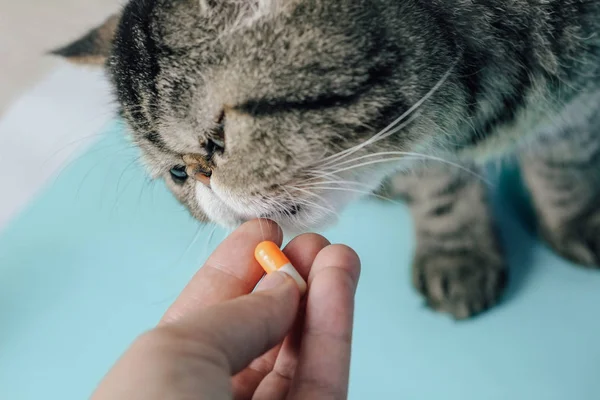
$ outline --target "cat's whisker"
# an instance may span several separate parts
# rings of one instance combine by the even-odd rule
[[[392,151],[385,151],[376,153],[364,155],[353,159],[342,162],[334,166],[321,170],[321,172],[329,172],[332,168],[335,171],[342,169],[359,161],[378,157],[399,156],[404,156],[406,161],[412,161],[417,160],[441,162],[442,163],[459,169],[463,169],[469,172],[473,172],[462,165],[443,158],[414,152]]]
[[[262,218],[258,220],[259,224],[260,231],[261,233],[261,238],[263,242],[266,238],[264,230],[262,223]]]
[[[339,169],[330,172],[326,169],[319,170],[322,175],[311,179],[313,180],[319,177],[327,176],[331,173],[336,174],[355,168],[353,166],[347,167],[342,166],[358,161],[371,158],[385,156],[407,156],[405,157],[399,157],[389,158],[381,161],[389,160],[390,161],[400,160],[403,158],[408,161],[422,159],[420,160],[439,162],[459,169],[481,180],[490,186],[491,184],[486,178],[474,171],[460,164],[436,156],[413,152],[392,151],[382,152],[365,155],[349,160],[341,162],[334,166]]]
[[[311,201],[307,199],[301,199],[297,204],[302,205],[311,208],[315,208],[321,211],[325,214],[331,214],[337,216],[337,212],[333,209],[333,207],[324,206],[320,204],[315,201]]]
[[[289,199],[291,203],[297,203],[297,199],[294,198],[289,191],[288,191],[284,185],[279,185],[280,187],[285,193]]]
[[[205,249],[206,254],[210,254],[210,246],[218,227],[216,224],[213,224],[213,226],[207,238]]]
[[[339,216],[335,210],[332,206],[329,201],[328,201],[323,197],[318,194],[305,189],[292,186],[287,186],[292,190],[294,190],[305,194],[311,197],[315,197],[324,203],[326,205],[322,205],[315,202],[309,200],[305,198],[300,200],[306,202],[307,205],[311,207],[316,207],[322,210],[332,214],[335,216]]]
[[[419,113],[415,112],[405,121],[391,130],[387,131],[383,134],[379,133],[373,136],[367,140],[361,143],[342,152],[338,153],[340,155],[332,159],[328,158],[324,159],[325,163],[321,163],[322,166],[327,166],[335,163],[355,153],[368,146],[378,142],[387,138],[395,134],[405,128],[413,122],[419,117]]]
[[[309,182],[313,181],[315,177],[320,177],[329,170],[323,171],[319,169],[315,168],[315,169],[308,171],[305,172],[306,177],[298,183],[302,183]],[[328,174],[327,178],[329,179],[333,179],[344,180],[344,178],[336,174],[332,173]]]
[[[361,190],[350,188],[338,187],[320,186],[316,185],[310,189],[314,190],[322,190],[339,191],[343,191],[353,193],[361,194],[366,196],[370,196],[399,205],[403,203],[392,198],[374,193],[371,191]]]
[[[58,143],[59,147],[54,150],[43,162],[43,166],[44,166],[60,153],[66,150],[66,149],[79,143],[97,137],[101,137],[107,135],[107,133],[103,131],[92,134],[81,136],[66,143]],[[78,130],[84,129],[89,124],[96,123],[101,118],[105,118],[113,113],[110,112],[102,112],[92,116],[88,119],[82,123],[72,127],[66,131],[67,136],[71,136],[72,133]]]
[[[289,206],[290,202],[294,204],[322,211],[328,214],[333,212],[333,210],[315,202],[305,198],[294,197],[285,185],[277,185],[283,193],[283,197],[280,202],[280,196],[275,196],[263,199],[255,205],[260,208],[266,206],[271,209],[270,212],[274,217],[286,218],[292,222],[298,224],[307,229],[310,229],[309,225],[296,215],[290,211]],[[306,191],[306,193],[311,197],[321,197],[316,194]],[[299,191],[302,189],[298,189],[288,186],[290,189]],[[326,199],[320,198],[322,201],[326,202]]]
[[[384,159],[367,161],[354,165],[336,170],[332,173],[336,173],[344,172],[352,170],[359,168],[382,163],[399,161],[406,160],[411,160],[414,158],[404,157],[390,157]],[[427,156],[425,157],[416,157],[413,159],[424,159],[432,161],[437,161],[458,168],[463,171],[468,173],[473,176],[479,179],[491,187],[492,184],[483,176],[459,164],[448,161],[438,157],[432,156]],[[324,175],[329,175],[329,173],[325,173]]]
[[[91,140],[95,137],[101,137],[105,135],[105,133],[96,133],[98,134],[89,135],[76,139],[70,142],[59,148],[47,157],[43,162],[41,167],[43,168],[47,167],[47,164],[52,161],[52,159],[58,156],[61,152],[66,151],[68,147],[78,145],[78,144],[87,140]],[[69,165],[74,161],[82,158],[87,155],[91,152],[97,151],[98,150],[92,149],[80,155],[73,160],[69,160]],[[104,149],[105,148],[112,147],[121,146],[121,144],[114,143],[110,145],[105,145]],[[129,148],[133,148],[133,146],[129,146]]]
[[[335,185],[342,185],[357,186],[361,187],[370,188],[370,185],[360,182],[356,182],[348,180],[332,180],[324,179],[323,183],[322,181],[316,182],[311,182],[301,183],[295,184],[295,186],[300,187],[310,187],[318,184],[325,183]]]
[[[76,193],[76,198],[79,198],[80,192],[84,182],[88,179],[89,175],[99,166],[109,158],[118,156],[122,153],[131,149],[127,148],[121,148],[114,153],[113,153],[95,162],[93,166],[91,166],[82,179],[78,186],[78,189]],[[90,154],[92,152],[88,152],[83,154],[65,165],[56,176],[53,182],[56,182],[68,168],[74,163],[82,159]],[[98,150],[105,150],[106,148],[101,149],[95,149]]]
[[[68,142],[61,147],[56,149],[49,157],[48,155],[48,159],[44,161],[44,164],[51,160],[52,158],[56,156],[60,153],[65,150],[69,147],[80,143],[80,142],[84,141],[98,137],[102,137],[107,135],[106,132],[99,132],[94,134],[86,135],[82,136]]]
[[[147,177],[144,177],[142,185],[141,184],[140,190],[138,196],[138,206],[142,207],[141,206],[143,198],[147,188],[152,186],[155,182],[153,180]]]
[[[119,200],[131,182],[131,179],[124,189],[120,190],[121,183],[124,176],[131,167],[132,166],[140,161],[140,157],[136,157],[127,164],[121,173],[117,181],[117,184],[115,188],[115,202],[111,211],[112,214],[118,210]]]
[[[412,152],[396,151],[384,151],[382,152],[374,153],[361,156],[348,160],[341,162],[323,169],[321,170],[324,171],[335,170],[364,159],[386,156],[407,156],[407,159],[430,159],[434,156],[429,156],[424,154]]]
[[[137,150],[136,146],[129,144],[124,146],[120,143],[113,143],[108,145],[98,146],[94,147],[93,149],[89,150],[70,160],[66,163],[59,173],[60,174],[74,163],[75,163],[88,156],[103,151],[114,148],[116,148],[119,150],[114,154],[116,155],[122,152],[132,150]]]
[[[200,225],[199,225],[194,235],[187,246],[183,252],[178,258],[173,265],[174,267],[175,268],[180,265],[183,260],[188,254],[194,245],[195,245],[199,238],[201,233],[203,230],[204,226]]]
[[[360,163],[356,165],[352,165],[334,170],[314,170],[312,173],[313,177],[305,179],[304,183],[318,182],[331,176],[338,176],[337,174],[359,168],[365,165],[372,165],[370,163]],[[377,162],[396,161],[412,161],[427,160],[423,157],[416,157],[404,156],[402,157],[389,157],[384,159],[376,160],[376,162],[371,162],[375,165]]]
[[[124,176],[131,167],[135,164],[139,162],[141,157],[137,157],[127,164],[121,173],[117,181],[116,190],[117,193],[120,193],[120,188],[121,182]]]
[[[416,111],[432,96],[436,93],[439,89],[447,80],[458,61],[456,60],[433,87],[418,101],[399,117],[381,131],[364,142],[358,145],[328,157],[321,161],[338,160],[356,152],[365,147],[373,143],[382,139],[390,131],[397,125]]]

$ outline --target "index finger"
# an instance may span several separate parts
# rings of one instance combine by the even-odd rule
[[[265,273],[253,256],[255,248],[261,241],[270,240],[280,245],[283,237],[281,229],[275,222],[263,219],[250,221],[241,226],[222,242],[182,292],[174,304],[170,307],[161,320],[161,324],[179,320],[185,314],[228,300],[250,293]]]

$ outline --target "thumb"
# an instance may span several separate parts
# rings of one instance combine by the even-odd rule
[[[196,338],[204,347],[216,351],[222,355],[228,363],[229,373],[233,375],[244,369],[255,359],[274,347],[283,340],[290,330],[297,316],[300,298],[300,292],[296,283],[286,273],[276,272],[266,276],[254,293],[210,307],[195,315],[187,315],[185,319],[179,320],[177,330],[184,329],[187,337]]]

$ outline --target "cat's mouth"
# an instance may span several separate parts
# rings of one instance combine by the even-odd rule
[[[262,218],[271,218],[285,216],[289,217],[297,215],[301,213],[302,209],[301,205],[295,204],[286,204],[280,206],[282,207],[276,210],[265,213],[259,217]]]
[[[236,195],[219,185],[219,181],[215,180],[210,188],[200,184],[196,184],[196,197],[199,205],[211,220],[229,226],[234,226],[254,218],[264,218],[273,220],[284,225],[294,225],[300,223],[304,224],[303,220],[314,214],[313,208],[302,204],[303,200],[289,198],[283,199],[275,195],[257,197]]]

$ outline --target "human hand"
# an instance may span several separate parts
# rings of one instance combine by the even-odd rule
[[[250,294],[264,273],[253,257],[255,246],[264,239],[279,244],[283,241],[281,230],[274,222],[254,220],[243,225],[225,240],[209,258],[165,315],[157,327],[139,337],[103,380],[93,396],[96,400],[111,399],[258,399],[343,399],[347,397],[355,290],[359,279],[360,262],[355,252],[343,245],[331,245],[324,237],[314,234],[300,235],[287,245],[284,251],[295,267],[309,283],[306,299],[301,299],[297,284],[286,275],[279,272],[268,275],[260,284],[254,293]]]

